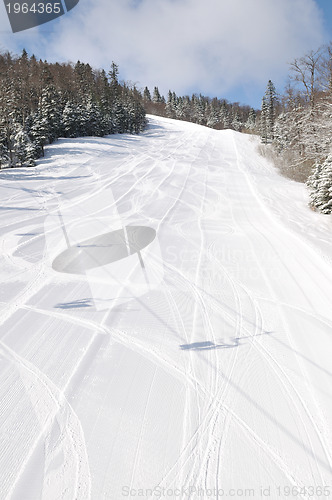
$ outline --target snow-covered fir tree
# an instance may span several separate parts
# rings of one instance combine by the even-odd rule
[[[169,90],[167,98],[166,106],[165,108],[166,112],[166,116],[170,118],[176,118],[176,97],[175,93],[171,92],[171,90]]]
[[[268,121],[268,108],[265,96],[263,96],[262,101],[260,118],[259,127],[261,139],[264,144],[267,144],[270,137],[269,138]]]
[[[332,145],[332,88],[331,84],[332,78],[332,43],[309,52],[302,57],[294,60],[290,65],[289,81],[279,102],[275,100],[275,115],[273,131],[273,143],[277,156],[277,163],[285,174],[304,183],[315,168],[315,176],[319,175],[318,167],[330,153]],[[269,124],[269,108],[268,103],[275,94],[274,88],[269,85],[264,96],[260,122],[262,142],[271,142],[271,128]]]
[[[228,129],[231,128],[231,121],[232,123],[230,109],[225,100],[223,100],[221,104],[219,115],[219,121],[224,129]]]
[[[75,65],[67,64],[50,64],[46,61],[38,61],[33,55],[30,59],[25,50],[20,57],[0,53],[0,167],[28,164],[32,164],[34,159],[44,154],[44,147],[61,136],[70,137],[89,135],[101,135],[124,132],[137,133],[146,126],[145,112],[142,103],[142,95],[135,87],[129,88],[119,82],[119,67],[113,62],[108,76],[104,70],[93,70],[90,65],[78,61]]]
[[[149,102],[151,102],[152,98],[151,100],[151,94],[149,88],[146,86],[144,89],[143,93],[143,97],[144,101]]]
[[[193,114],[194,122],[203,125],[207,124],[206,123],[205,103],[201,96],[193,95],[192,99],[193,105]]]
[[[9,158],[8,151],[6,143],[6,137],[1,132],[1,123],[0,126],[0,170],[4,164],[5,165],[8,162]]]
[[[214,128],[217,124],[219,121],[219,115],[216,102],[214,102],[209,103],[206,109],[206,122],[208,127]]]
[[[251,107],[248,118],[245,124],[245,128],[252,133],[256,131],[256,122],[257,116],[256,111],[252,108]]]
[[[152,101],[155,103],[162,103],[164,102],[164,98],[162,96],[159,91],[159,88],[156,86],[155,85],[153,92]]]
[[[29,116],[28,123],[28,133],[31,138],[35,144],[40,156],[44,156],[44,147],[49,141],[48,135],[49,131],[49,123],[46,117],[41,114],[39,110]]]
[[[233,116],[232,123],[232,128],[236,131],[240,131],[242,128],[242,123],[240,119],[239,115],[237,111],[236,110]]]
[[[320,212],[327,214],[332,214],[332,154],[330,154],[323,163],[316,163],[316,164],[311,175],[308,179],[307,184],[309,190],[310,202],[311,206]]]
[[[79,136],[80,125],[79,114],[79,109],[74,105],[72,101],[67,101],[63,110],[62,115],[62,130],[64,137],[75,137]]]
[[[263,144],[266,144],[274,140],[274,128],[275,122],[277,115],[277,111],[278,99],[276,90],[273,82],[269,79],[265,93],[262,99],[261,113],[260,120],[260,132]]]
[[[16,134],[14,135],[13,142],[14,159],[15,163],[19,166],[34,166],[37,155],[37,150],[36,146],[30,139],[28,135],[24,130],[23,126],[19,125]]]

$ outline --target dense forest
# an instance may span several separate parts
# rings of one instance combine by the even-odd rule
[[[166,99],[160,93],[158,87],[154,87],[152,95],[146,86],[141,99],[145,109],[149,113],[192,122],[218,129],[228,129],[260,135],[262,144],[261,152],[271,158],[285,176],[308,184],[311,207],[325,214],[332,214],[332,42],[327,46],[323,46],[293,61],[290,65],[288,84],[283,94],[278,94],[273,82],[269,80],[262,101],[261,109],[257,110],[237,103],[230,103],[224,99],[211,98],[200,95],[186,96],[178,96],[170,90]]]
[[[118,66],[113,62],[108,73],[103,70],[95,70],[89,65],[78,61],[75,65],[67,63],[50,63],[30,57],[24,49],[20,56],[14,56],[7,52],[0,55],[0,168],[6,166],[33,166],[36,159],[44,154],[44,145],[51,143],[59,137],[100,136],[116,133],[138,133],[143,130],[146,124],[146,113],[184,120],[219,129],[231,128],[235,130],[254,132],[256,120],[256,112],[248,106],[242,106],[238,103],[230,103],[224,99],[211,98],[198,95],[179,97],[169,90],[167,102],[156,86],[151,95],[147,87],[142,91],[119,80]]]
[[[239,104],[238,102],[230,103],[225,99],[211,98],[195,94],[191,96],[177,96],[175,92],[169,91],[166,99],[160,93],[158,87],[154,87],[152,94],[146,86],[142,96],[142,102],[147,113],[191,122],[217,129],[232,129],[238,131],[243,131],[254,132],[256,124],[256,111],[248,106]]]
[[[67,63],[49,63],[29,56],[24,49],[20,57],[6,53],[0,54],[0,167],[33,166],[36,159],[44,155],[44,146],[60,137],[101,136],[116,133],[138,133],[145,129],[147,113],[188,121],[221,130],[228,129],[261,135],[262,152],[271,157],[284,175],[301,182],[308,182],[311,207],[329,215],[332,210],[332,42],[295,60],[290,65],[289,82],[283,94],[277,93],[274,83],[269,79],[260,110],[236,103],[231,103],[224,99],[206,97],[201,95],[181,96],[170,90],[166,98],[160,94],[158,87],[154,87],[152,94],[146,86],[143,90],[119,81],[119,68],[113,61],[108,72],[93,69],[90,65],[79,61],[75,64]]]
[[[289,82],[283,94],[278,94],[272,82],[269,81],[262,102],[262,108],[256,124],[256,132],[260,134],[264,144],[282,173],[295,180],[307,183],[309,189],[310,201],[312,207],[326,214],[332,213],[332,157],[331,152],[332,142],[332,43],[309,52],[302,57],[294,60],[290,65]]]
[[[33,56],[29,57],[25,49],[20,56],[13,56],[9,53],[0,54],[0,166],[32,166],[37,158],[44,154],[44,145],[51,143],[59,137],[100,136],[116,133],[137,133],[144,129],[146,123],[145,112],[136,89],[119,82],[117,65],[113,62],[108,73],[103,70],[93,70],[90,65],[79,62],[75,64],[51,64],[46,61],[38,60]]]

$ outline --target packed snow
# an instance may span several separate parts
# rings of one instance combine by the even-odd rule
[[[117,135],[104,138],[62,139],[46,148],[46,155],[35,168],[8,169],[0,172],[1,206],[1,299],[0,498],[18,500],[157,498],[311,498],[332,497],[332,367],[332,310],[331,306],[332,218],[309,210],[305,186],[282,177],[257,151],[258,138],[228,130],[218,131],[179,121],[149,116],[148,129],[141,135]]]

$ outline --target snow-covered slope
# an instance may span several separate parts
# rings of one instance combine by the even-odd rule
[[[149,128],[143,135],[60,140],[47,148],[47,155],[36,168],[0,172],[1,206],[1,299],[0,498],[19,500],[154,498],[287,498],[318,498],[330,490],[332,467],[332,401],[331,218],[318,215],[306,207],[304,187],[280,176],[256,151],[257,139],[230,131],[216,131],[190,124],[150,116]]]

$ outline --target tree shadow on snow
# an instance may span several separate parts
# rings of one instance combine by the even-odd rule
[[[14,171],[9,171],[8,175],[4,175],[0,174],[0,180],[13,181],[13,182],[24,181],[24,182],[29,181],[49,181],[70,180],[87,178],[91,178],[91,175],[84,175],[68,176],[64,175],[60,176],[56,176],[36,175],[35,171],[33,172],[29,171],[29,172],[20,171],[22,172]],[[16,188],[19,190],[21,187]],[[34,167],[29,167],[32,168]]]
[[[180,345],[180,350],[193,350],[200,351],[205,350],[222,349],[238,347],[244,343],[243,341],[247,339],[253,339],[258,336],[265,335],[270,335],[274,332],[265,332],[258,334],[250,336],[242,337],[238,337],[230,338],[227,342],[221,341],[217,343],[209,341],[196,342],[188,344],[184,344]]]
[[[92,307],[93,303],[92,299],[88,298],[87,299],[83,299],[70,302],[62,303],[60,303],[54,306],[55,308],[64,309],[84,308]]]

